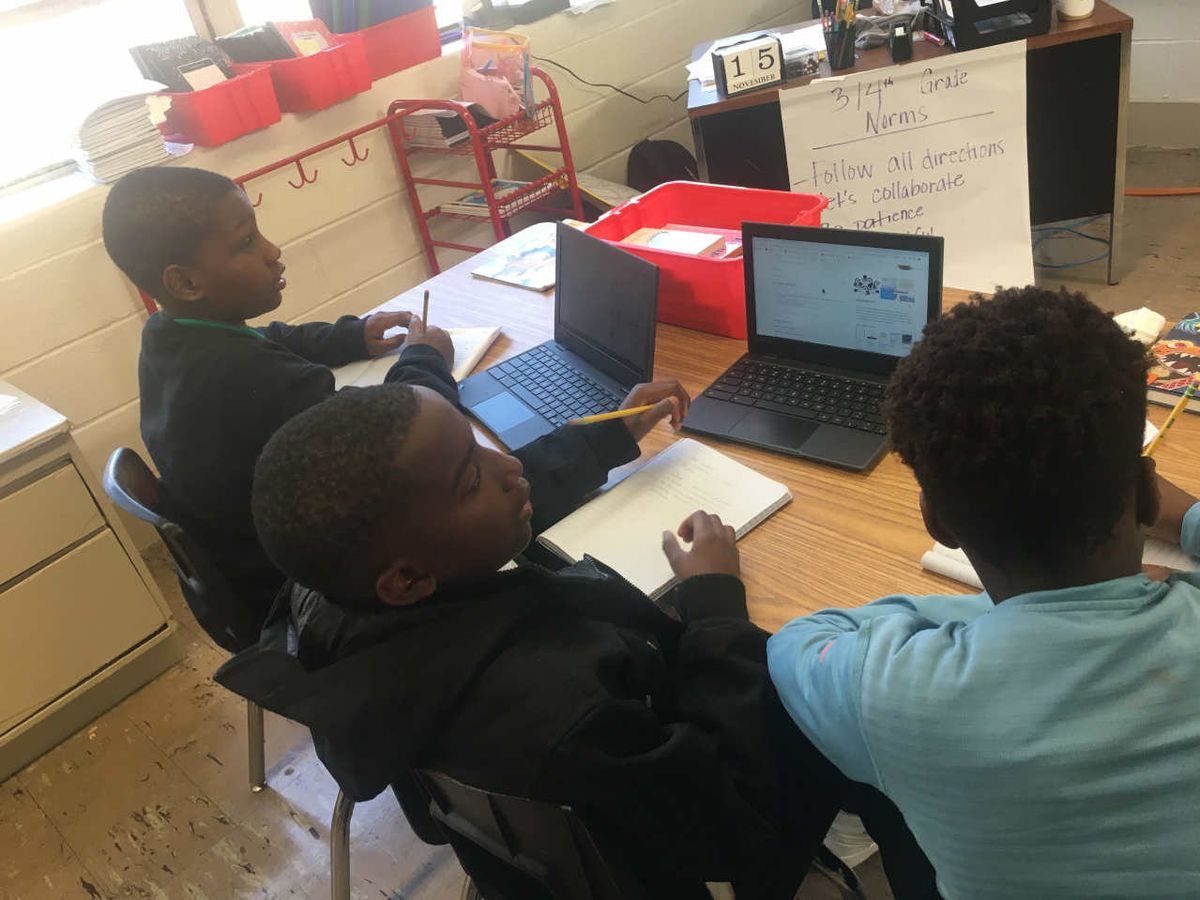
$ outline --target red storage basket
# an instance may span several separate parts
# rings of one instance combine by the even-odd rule
[[[739,230],[744,221],[813,226],[821,225],[821,212],[828,204],[827,198],[817,195],[683,181],[665,183],[607,212],[584,230],[660,266],[658,318],[662,322],[741,339],[747,336],[743,258],[715,259],[618,243],[641,228],[660,228],[673,225]]]
[[[369,89],[371,84],[364,47],[361,41],[352,39],[334,45],[308,56],[257,63],[234,64],[233,69],[240,74],[264,67],[269,71],[281,112],[310,112],[326,108]]]
[[[158,126],[168,140],[205,146],[216,146],[279,121],[281,116],[270,73],[266,68],[255,68],[226,81],[198,91],[162,94],[171,99],[171,105],[165,115],[166,121]]]
[[[340,35],[339,39],[360,39],[366,55],[369,76],[372,82],[441,55],[441,44],[436,19],[436,11],[433,4],[366,28]]]

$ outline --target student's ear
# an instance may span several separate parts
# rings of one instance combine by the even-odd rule
[[[958,549],[960,545],[955,537],[942,522],[927,500],[922,490],[919,496],[920,511],[927,531],[934,540],[950,549]]]
[[[203,299],[204,293],[195,270],[187,266],[179,264],[171,264],[164,270],[162,279],[164,287],[171,296],[183,302],[192,302]]]
[[[1156,471],[1156,465],[1153,457],[1141,457],[1135,486],[1136,496],[1136,507],[1137,521],[1139,525],[1150,526],[1157,522],[1161,509],[1161,498]]]
[[[382,572],[376,580],[376,594],[383,603],[394,606],[405,606],[420,602],[433,594],[438,584],[434,577],[418,571],[405,561],[397,561]]]

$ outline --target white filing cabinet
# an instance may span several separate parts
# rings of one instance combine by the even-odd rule
[[[173,638],[176,624],[128,534],[80,456],[63,416],[0,380],[0,781],[29,762],[176,661],[181,653]]]

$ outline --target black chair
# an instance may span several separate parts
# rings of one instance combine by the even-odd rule
[[[435,772],[422,771],[419,776],[431,798],[430,813],[443,827],[460,863],[480,895],[487,900],[644,900],[646,893],[631,877],[608,864],[583,823],[569,807],[482,791]]]
[[[261,625],[258,617],[239,601],[223,574],[217,569],[203,549],[176,523],[166,518],[162,509],[162,497],[158,480],[136,451],[129,448],[119,448],[110,455],[103,476],[103,489],[114,504],[135,517],[152,525],[168,549],[187,605],[201,628],[222,648],[235,653],[257,642]],[[254,703],[247,701],[247,719],[249,746],[249,778],[252,791],[260,791],[265,785],[265,758],[263,709]]]
[[[237,653],[258,643],[263,623],[238,600],[227,580],[200,546],[178,524],[164,517],[158,480],[136,451],[120,447],[111,454],[103,474],[103,487],[110,500],[121,509],[153,526],[168,549],[180,583],[182,594],[198,624],[223,649]],[[333,900],[349,900],[351,895],[349,865],[349,829],[355,802],[339,789],[330,825],[331,893]],[[263,708],[247,698],[247,714],[249,745],[249,769],[251,789],[256,792],[265,787],[265,741]]]

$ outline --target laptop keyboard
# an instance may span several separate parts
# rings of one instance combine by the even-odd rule
[[[742,359],[704,393],[708,397],[782,413],[796,417],[847,427],[881,435],[887,432],[880,412],[886,385],[808,370]]]
[[[571,419],[615,410],[623,399],[572,366],[563,359],[542,345],[490,368],[490,373],[503,385],[556,427]]]

